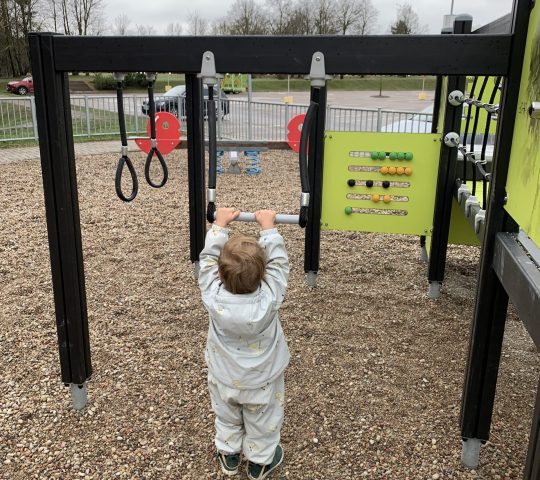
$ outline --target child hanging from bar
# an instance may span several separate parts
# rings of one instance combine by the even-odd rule
[[[239,215],[239,211],[232,208],[218,208],[213,226],[206,235],[205,246],[200,255],[199,283],[203,302],[210,315],[208,336],[205,355],[208,368],[208,383],[212,406],[215,413],[217,459],[224,475],[236,475],[243,455],[247,460],[246,471],[250,480],[264,479],[282,463],[283,449],[279,443],[284,414],[284,371],[289,361],[290,355],[278,314],[287,286],[289,266],[284,240],[275,227],[275,211],[260,210],[254,214],[261,229],[259,239],[242,235],[229,237],[228,225]]]

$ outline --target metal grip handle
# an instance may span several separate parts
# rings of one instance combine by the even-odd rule
[[[283,214],[277,214],[275,220],[275,224],[299,224],[299,215]],[[235,221],[246,222],[256,222],[255,213],[247,212],[241,212]],[[214,216],[215,219],[215,213]]]

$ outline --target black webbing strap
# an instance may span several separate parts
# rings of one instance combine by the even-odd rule
[[[138,179],[132,162],[128,156],[127,136],[126,131],[125,118],[123,102],[123,88],[122,81],[117,81],[117,105],[119,124],[120,133],[122,148],[121,156],[118,162],[115,177],[115,189],[118,197],[125,202],[131,202],[137,196],[138,190]],[[130,173],[132,184],[132,190],[129,196],[124,195],[121,184],[123,171],[126,165]]]
[[[155,116],[155,103],[153,89],[154,81],[149,79],[148,82],[149,113],[151,132],[151,147],[146,159],[145,166],[145,177],[148,184],[154,188],[160,188],[164,186],[168,179],[168,168],[164,158],[157,148]],[[151,179],[150,174],[151,163],[155,155],[157,157],[161,166],[163,174],[161,181],[156,183]]]
[[[470,124],[472,107],[469,104],[467,115],[465,127],[464,132],[464,139],[463,143],[466,148],[467,142],[467,138]],[[464,155],[463,162],[463,172],[462,183],[466,184],[467,174],[467,159]],[[474,76],[473,82],[470,94],[470,98],[474,98],[474,95],[478,78],[478,77]]]

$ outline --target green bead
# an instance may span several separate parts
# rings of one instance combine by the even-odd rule
[[[405,156],[406,155],[402,152],[398,152],[397,156],[398,160],[404,160]]]
[[[411,152],[406,152],[405,155],[405,160],[412,160],[413,158],[413,153]]]
[[[348,205],[345,209],[345,213],[348,215],[352,214],[353,212],[353,208],[349,206]]]
[[[382,160],[386,159],[386,152],[385,152],[382,151],[378,153],[379,160],[380,159]]]
[[[378,159],[378,152],[371,152],[371,159],[375,160]]]
[[[395,152],[391,152],[389,155],[390,160],[396,160],[397,158],[397,153]]]

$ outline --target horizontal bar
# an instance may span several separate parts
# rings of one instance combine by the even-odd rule
[[[491,35],[457,34],[451,35],[304,36],[186,36],[166,37],[154,36],[146,37],[68,36],[54,35],[54,49],[55,67],[57,71],[133,72],[142,71],[196,73],[200,72],[203,53],[208,50],[214,53],[217,72],[288,74],[309,74],[312,56],[315,51],[321,51],[325,56],[326,73],[330,74],[445,75],[479,75],[504,76],[508,73],[509,55],[513,35]],[[52,35],[32,33],[31,35]]]
[[[299,215],[283,214],[276,214],[275,223],[278,224],[299,224]],[[256,222],[255,213],[245,212],[241,212],[239,216],[234,221],[247,222]]]
[[[540,350],[540,322],[539,318],[540,306],[540,271],[539,267],[540,261],[538,250],[536,246],[530,250],[524,247],[529,243],[535,245],[522,233],[518,235],[507,233],[499,233],[496,237],[493,264],[493,268],[496,274],[517,310],[520,318],[538,349]]]

